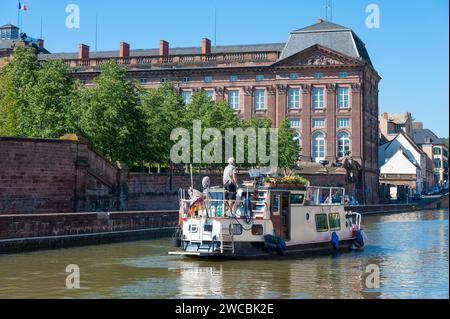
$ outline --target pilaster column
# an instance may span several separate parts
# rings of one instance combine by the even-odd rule
[[[287,108],[286,106],[287,102],[286,103],[287,95],[287,86],[285,85],[277,85],[277,97],[276,118],[276,127],[280,127],[281,123],[285,120],[286,116]]]
[[[312,122],[311,115],[311,91],[312,87],[308,84],[304,84],[301,86],[302,100],[302,114],[301,118],[302,122],[302,161],[312,162],[311,150],[312,152],[311,135],[311,120]]]
[[[266,89],[267,95],[267,117],[271,120],[273,128],[277,127],[276,118],[276,88],[275,86],[271,86]]]
[[[327,113],[326,117],[327,133],[327,160],[332,164],[336,164],[337,154],[337,150],[336,127],[336,84],[329,84],[326,89],[327,93]]]
[[[364,122],[362,109],[361,94],[361,84],[352,84],[351,88],[352,110],[352,123],[351,121],[352,129],[352,144],[351,156],[363,166],[362,160],[363,142],[364,144],[363,126]]]
[[[253,100],[254,88],[252,87],[244,87],[243,92],[244,90],[244,101],[242,111],[243,109],[243,115],[244,119],[251,119],[253,116]]]
[[[218,87],[216,88],[215,89],[215,98],[217,102],[224,101],[225,101],[225,97],[226,89],[223,87]]]

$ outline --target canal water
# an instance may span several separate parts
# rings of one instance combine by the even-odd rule
[[[449,298],[449,233],[448,210],[441,210],[381,216],[365,216],[362,222],[368,237],[367,248],[361,252],[353,252],[336,256],[325,256],[294,260],[252,261],[200,261],[168,256],[167,252],[173,249],[169,239],[67,249],[0,256],[0,298],[296,298]],[[80,266],[81,289],[71,290],[66,288],[66,267],[69,263]],[[368,265],[377,265],[380,271],[380,288],[371,288],[366,285]]]

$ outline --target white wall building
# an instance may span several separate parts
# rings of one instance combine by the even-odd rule
[[[415,191],[416,193],[421,194],[424,190],[424,180],[426,172],[426,155],[414,142],[407,134],[400,132],[392,141],[380,146],[379,151],[380,175],[380,183],[403,186],[407,186]]]

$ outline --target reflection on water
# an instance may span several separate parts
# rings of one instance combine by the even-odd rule
[[[326,256],[294,260],[248,261],[204,261],[167,256],[167,251],[172,249],[169,240],[143,241],[139,242],[0,256],[0,298],[220,298],[448,298],[448,243],[449,237],[448,210],[428,212],[419,212],[396,215],[366,217],[363,222],[369,241],[365,251],[333,256]],[[65,267],[69,264],[80,265],[82,290],[65,290]],[[381,289],[367,289],[365,284],[367,275],[365,271],[369,264],[379,265],[381,272]]]

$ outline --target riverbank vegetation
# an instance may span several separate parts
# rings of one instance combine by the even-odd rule
[[[39,62],[33,49],[17,48],[13,60],[0,71],[0,136],[32,137],[39,138],[59,138],[65,134],[75,133],[84,140],[94,149],[112,161],[120,161],[126,163],[133,170],[149,170],[153,167],[173,167],[170,160],[170,151],[175,142],[170,140],[171,131],[176,128],[186,128],[192,133],[194,120],[201,120],[203,129],[216,128],[224,133],[226,128],[269,128],[273,125],[266,117],[247,120],[240,119],[225,101],[216,102],[201,92],[194,93],[191,103],[186,105],[173,85],[166,82],[159,89],[144,90],[138,82],[127,80],[125,68],[112,62],[101,65],[101,73],[90,88],[72,79],[70,69],[61,61]],[[278,132],[279,156],[279,168],[292,169],[298,160],[300,148],[286,120],[280,127]],[[211,166],[204,164],[198,164],[197,169]]]

